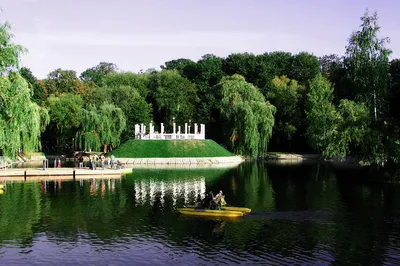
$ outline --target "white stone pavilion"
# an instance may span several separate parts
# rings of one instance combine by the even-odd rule
[[[191,127],[190,123],[185,123],[184,128],[184,132],[181,131],[181,126],[176,127],[176,123],[174,121],[173,126],[173,133],[168,133],[164,132],[164,123],[160,123],[160,132],[154,131],[154,127],[152,123],[149,124],[149,130],[150,131],[146,132],[146,125],[142,123],[143,124],[135,124],[135,139],[148,140],[200,140],[205,139],[205,124],[200,124],[194,123],[193,132],[191,132]]]

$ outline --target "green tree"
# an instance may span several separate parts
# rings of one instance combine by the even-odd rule
[[[264,54],[269,62],[270,62],[272,66],[275,71],[273,76],[277,76],[288,75],[290,72],[292,59],[293,57],[292,53],[280,51],[275,51],[277,52],[273,52],[266,54]]]
[[[227,75],[239,74],[245,77],[246,81],[251,83],[259,88],[264,93],[267,87],[269,87],[272,80],[275,76],[289,75],[292,71],[293,66],[297,66],[298,59],[295,63],[291,53],[281,52],[274,52],[270,53],[265,53],[261,55],[256,55],[247,53],[239,54],[231,54],[224,60],[222,68]]]
[[[150,86],[152,94],[153,100],[154,113],[158,113],[158,122],[165,122],[167,126],[172,123],[174,116],[177,122],[182,124],[195,117],[195,105],[198,101],[197,90],[194,84],[187,79],[182,77],[177,71],[164,70],[151,76]]]
[[[89,105],[86,109],[82,109],[81,115],[80,128],[77,133],[77,146],[78,146],[86,150],[93,150],[98,151],[102,148],[105,154],[108,150],[109,146],[114,147],[119,146],[121,135],[125,128],[126,124],[126,119],[122,110],[109,103],[104,103],[98,108],[94,105]]]
[[[97,88],[90,93],[87,98],[87,103],[89,104],[96,105],[96,103],[100,103],[107,102],[113,104],[122,110],[126,118],[126,126],[124,131],[121,137],[122,141],[128,140],[130,138],[134,137],[134,125],[141,123],[149,123],[152,118],[152,108],[151,104],[148,104],[135,87],[132,87],[124,85],[108,87],[103,87]]]
[[[377,22],[378,18],[376,11],[371,16],[367,10],[362,18],[361,30],[354,32],[351,36],[346,51],[347,64],[349,74],[354,86],[357,88],[357,98],[367,104],[373,114],[375,122],[379,119],[383,119],[387,110],[387,102],[389,78],[389,58],[391,51],[384,46],[389,42],[389,38],[378,38],[380,27]]]
[[[325,150],[327,149],[330,139],[330,134],[333,130],[338,114],[332,102],[333,98],[333,88],[329,82],[321,75],[317,75],[315,79],[311,82],[309,90],[307,94],[306,106],[306,116],[308,123],[307,135],[308,135],[312,147],[325,156],[330,154],[326,154]]]
[[[277,109],[267,101],[259,90],[251,84],[246,82],[243,76],[237,75],[224,77],[218,85],[216,89],[220,90],[221,96],[221,113],[229,122],[229,133],[233,149],[238,154],[256,157],[261,157],[265,155],[267,151],[267,145],[272,134],[272,130],[274,125],[274,115]]]
[[[197,89],[197,94],[199,98],[198,104],[196,105],[196,109],[198,116],[198,121],[205,123],[215,123],[217,118],[216,112],[218,103],[218,96],[212,88],[219,83],[224,74],[222,68],[223,59],[212,54],[206,54],[195,64],[197,74],[188,79],[196,85]],[[184,73],[188,70],[186,67]]]
[[[302,52],[297,54],[292,58],[291,65],[291,70],[288,74],[289,78],[297,80],[300,84],[304,85],[308,85],[311,81],[320,71],[320,64],[317,57],[313,55],[306,52]]]
[[[266,53],[261,55],[256,56],[256,71],[255,69],[256,74],[252,82],[264,93],[266,92],[271,85],[271,82],[275,76],[280,76],[287,75],[290,73],[292,57],[293,57],[291,53],[283,52],[274,52],[270,53]]]
[[[116,73],[118,68],[115,64],[111,63],[103,62],[101,62],[96,66],[88,69],[81,73],[80,78],[83,81],[90,82],[88,81],[92,82],[98,86],[104,85],[103,84],[104,80],[105,76],[106,76],[111,73]]]
[[[138,74],[131,72],[124,72],[120,73],[111,73],[107,75],[104,79],[104,86],[111,87],[127,86],[135,88],[139,93],[142,97],[146,99],[149,93],[148,84],[149,74]]]
[[[48,114],[46,109],[40,107],[35,103],[31,101],[31,91],[26,81],[18,71],[19,56],[24,50],[21,46],[17,45],[12,42],[13,35],[10,33],[11,27],[7,24],[0,24],[0,73],[1,75],[0,82],[0,148],[4,155],[14,158],[21,149],[27,156],[40,147],[40,134],[44,129],[48,122]]]
[[[277,108],[275,118],[274,135],[278,142],[282,137],[289,141],[289,150],[293,134],[296,132],[301,122],[301,114],[299,106],[299,101],[302,96],[304,90],[304,86],[299,86],[296,80],[291,80],[285,76],[275,77],[272,81],[271,87],[265,95],[267,100]]]
[[[347,71],[345,67],[345,63],[346,59],[337,55],[333,54],[331,55],[326,55],[319,58],[319,60],[321,67],[321,71],[322,75],[330,81],[334,86],[334,96],[335,94],[334,103],[338,105],[341,99],[345,99],[354,100],[355,96],[356,90],[351,81],[348,75]]]
[[[48,74],[47,78],[44,82],[47,90],[47,95],[56,94],[75,92],[79,81],[76,74],[76,71],[70,70],[65,70],[58,68]]]
[[[390,62],[390,73],[392,81],[391,83],[390,92],[390,116],[395,118],[399,123],[400,121],[400,105],[398,104],[400,101],[400,59],[395,59]]]
[[[391,146],[396,145],[397,138],[393,139],[388,137],[387,120],[387,116],[389,109],[388,103],[389,83],[390,79],[389,70],[389,57],[392,51],[385,47],[390,40],[387,38],[379,38],[378,35],[380,28],[378,24],[378,17],[375,11],[371,16],[367,10],[361,20],[362,22],[360,30],[353,33],[350,37],[349,44],[346,50],[346,67],[353,86],[356,90],[355,99],[366,104],[370,111],[372,119],[369,128],[373,129],[373,134],[365,134],[365,138],[364,142],[369,144],[369,150],[365,149],[365,145],[359,152],[359,156],[364,160],[374,164],[383,165],[389,158],[388,150],[391,150]]]
[[[58,96],[52,95],[47,99],[46,104],[49,110],[50,117],[51,121],[50,126],[46,135],[49,139],[50,137],[56,135],[56,143],[57,151],[61,151],[61,147],[65,146],[64,144],[70,143],[76,132],[81,122],[80,115],[82,107],[83,109],[84,102],[81,96],[70,93],[66,93]]]
[[[184,75],[184,69],[189,65],[194,65],[197,63],[189,59],[181,58],[179,59],[172,60],[164,63],[166,64],[161,66],[160,66],[162,70],[176,70],[182,75]]]
[[[247,82],[254,83],[255,78],[255,74],[257,71],[257,60],[256,55],[249,53],[245,53],[241,54],[237,53],[235,54],[231,54],[224,60],[222,68],[226,75],[231,75],[238,74],[244,77]]]
[[[20,45],[18,45],[13,43],[12,40],[14,36],[11,32],[11,26],[9,23],[0,24],[0,75],[3,76],[11,72],[19,70],[19,56],[27,50]]]
[[[337,69],[343,66],[343,60],[338,55],[334,54],[329,54],[331,55],[325,55],[321,57],[318,58],[319,63],[321,67],[321,72],[323,76],[329,80],[331,79]]]
[[[30,69],[24,67],[20,69],[20,73],[23,78],[27,81],[32,91],[32,100],[38,104],[41,104],[45,99],[44,89],[42,85],[36,78],[32,73]]]
[[[333,98],[333,89],[332,84],[323,77],[322,74],[318,74],[315,79],[311,82],[306,101],[306,116],[308,124],[307,134],[312,146],[325,157],[333,157],[337,156],[343,158],[350,154],[351,145],[354,147],[360,146],[366,133],[368,132],[368,125],[370,117],[367,107],[364,103],[358,103],[347,100],[341,100],[337,109],[332,102]]]

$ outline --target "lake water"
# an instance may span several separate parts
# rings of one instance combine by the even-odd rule
[[[400,265],[400,185],[363,182],[359,179],[360,172],[353,170],[335,170],[323,165],[276,166],[259,163],[245,163],[234,169],[201,169],[157,170],[139,169],[119,180],[93,180],[70,182],[58,182],[7,183],[5,192],[0,195],[0,264],[5,265],[203,265],[258,265]],[[229,205],[250,207],[252,214],[233,221],[186,217],[176,213],[175,209],[193,203],[207,191],[211,190],[215,193],[222,189]]]

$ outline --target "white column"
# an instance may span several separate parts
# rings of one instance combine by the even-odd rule
[[[164,127],[163,123],[161,123],[160,130],[161,132],[160,133],[161,137],[160,135],[161,139],[164,139],[164,134],[163,136],[164,132]]]
[[[146,132],[146,126],[144,124],[143,129],[143,133],[145,136]]]
[[[203,139],[205,139],[205,124],[201,124],[201,134]]]
[[[137,124],[135,124],[135,138],[138,138],[138,136],[140,132],[140,126]]]
[[[172,139],[176,139],[176,124],[174,121],[173,126],[173,134]]]
[[[187,139],[187,135],[188,123],[185,123],[185,139]]]
[[[149,139],[152,139],[152,137],[154,133],[154,127],[151,122],[149,125]]]
[[[180,139],[181,137],[181,126],[178,126],[178,133],[176,134],[178,134],[177,138]]]
[[[194,133],[197,134],[198,130],[198,126],[196,122],[194,125]]]
[[[144,124],[143,123],[141,124],[140,133],[142,133],[143,134],[144,129],[143,131]]]

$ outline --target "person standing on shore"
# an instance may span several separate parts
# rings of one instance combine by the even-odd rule
[[[79,169],[83,169],[83,156],[80,156],[78,160],[79,162]]]
[[[100,157],[100,163],[103,170],[105,169],[105,159],[104,154],[101,154]]]
[[[90,155],[89,159],[90,157],[91,169],[93,170],[97,169],[96,168],[94,157],[95,156],[91,155]]]
[[[113,155],[111,155],[110,160],[110,165],[112,169],[114,168],[115,164],[115,156]]]

